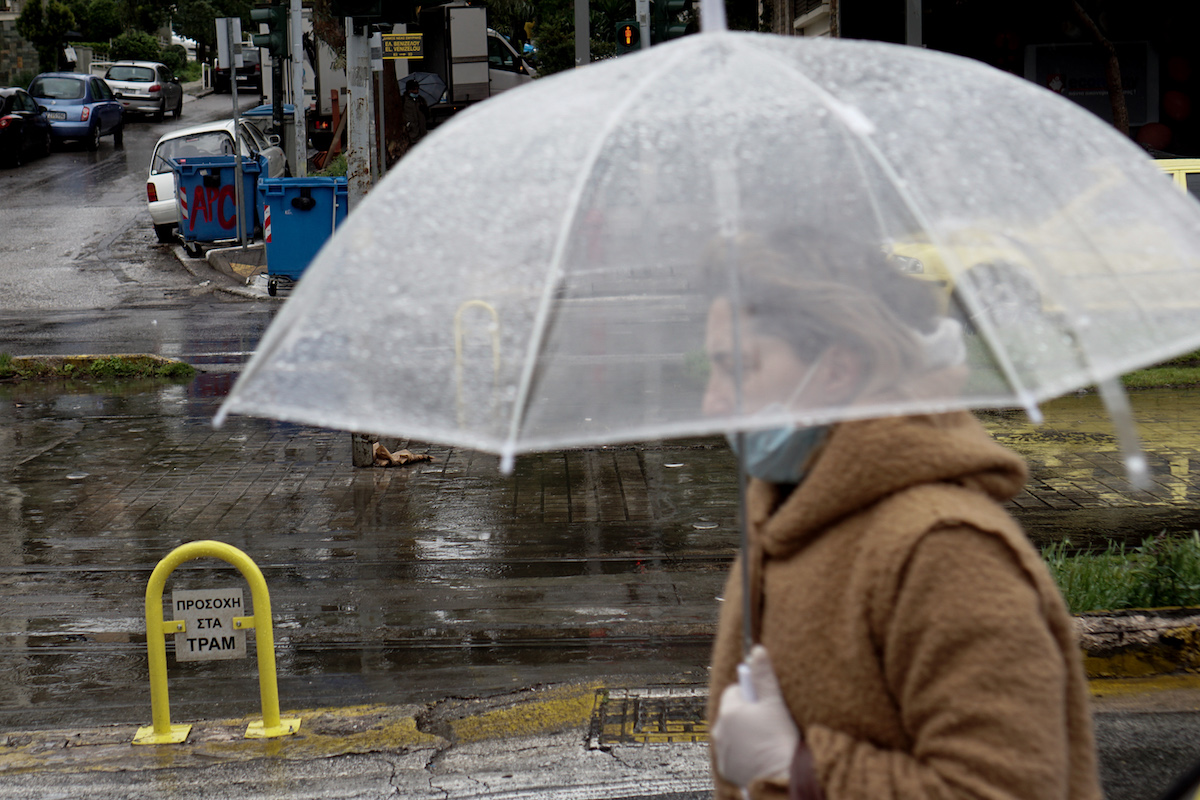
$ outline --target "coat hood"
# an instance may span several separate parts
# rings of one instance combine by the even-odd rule
[[[840,423],[834,427],[802,484],[785,498],[780,487],[755,479],[750,482],[748,501],[750,520],[765,553],[775,558],[787,557],[824,529],[847,516],[866,509],[892,494],[920,484],[948,483],[976,490],[999,502],[1010,499],[1022,490],[1027,474],[1023,460],[994,441],[974,416],[965,411],[944,414],[885,418]]]

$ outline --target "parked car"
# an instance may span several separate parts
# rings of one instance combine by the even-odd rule
[[[52,144],[50,124],[43,110],[25,90],[17,87],[0,88],[0,160],[7,166],[18,166],[30,159],[50,154]]]
[[[234,132],[235,120],[230,119],[182,128],[167,134],[160,138],[156,145],[151,159],[146,187],[148,207],[155,232],[160,242],[174,242],[174,230],[178,225],[178,211],[176,203],[176,181],[172,161],[186,163],[188,158],[227,155],[235,154]],[[266,158],[267,166],[262,177],[283,177],[291,174],[284,153],[273,136],[269,139],[244,119],[239,119],[243,156],[256,158],[261,155]]]
[[[248,44],[243,44],[242,48],[243,66],[236,70],[236,82],[239,94],[253,89],[261,93],[262,89],[262,61],[260,49]],[[212,86],[215,93],[227,93],[231,91],[230,84],[230,69],[217,68],[213,71],[212,80]]]
[[[105,80],[123,106],[126,114],[133,113],[152,115],[156,121],[161,121],[169,109],[174,118],[178,118],[182,113],[183,90],[178,78],[172,74],[164,64],[158,62],[124,60],[113,63],[106,72]]]
[[[100,78],[78,73],[52,72],[38,75],[30,84],[28,92],[45,109],[54,141],[82,140],[89,150],[98,150],[101,136],[112,135],[115,147],[123,146],[124,109],[107,84]]]

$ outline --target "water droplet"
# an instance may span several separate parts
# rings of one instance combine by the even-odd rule
[[[66,478],[69,480],[81,480],[89,477],[89,473],[83,472],[75,472],[67,475]]]
[[[718,523],[709,521],[701,521],[693,523],[693,528],[697,530],[711,530],[719,527]]]
[[[682,463],[667,463],[663,465],[666,468],[679,468],[685,465]]]

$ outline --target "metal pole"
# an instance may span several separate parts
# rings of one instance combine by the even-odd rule
[[[238,238],[243,249],[248,247],[244,221],[244,210],[243,183],[241,163],[242,142],[239,111],[239,100],[236,77],[236,69],[239,65],[242,43],[233,41],[233,25],[226,25],[227,48],[230,55],[230,78],[232,102],[232,114],[234,122],[235,154],[234,170],[235,176],[235,200]]]
[[[907,0],[906,7],[906,44],[912,46],[923,47],[923,15],[922,0]]]
[[[371,70],[377,81],[377,98],[376,113],[372,116],[376,126],[376,133],[375,142],[377,150],[377,156],[373,161],[373,173],[375,177],[374,184],[383,178],[386,167],[386,156],[384,106],[384,97],[382,41],[382,32],[377,31],[371,35]]]
[[[575,38],[575,67],[586,66],[590,61],[590,20],[588,0],[575,0],[574,6]]]
[[[303,76],[302,27],[302,15],[301,0],[291,0],[290,9],[290,25],[292,77],[291,86],[291,101],[293,105],[293,131],[295,147],[295,163],[291,165],[293,175],[299,177],[307,177],[307,144]]]
[[[641,48],[646,49],[653,43],[651,37],[650,8],[650,4],[649,0],[636,0],[635,6],[636,10],[636,18],[639,25],[641,41]]]
[[[369,53],[368,41],[360,27],[356,33],[353,19],[346,19],[347,74],[347,90],[348,94],[347,113],[347,186],[350,209],[354,210],[370,189],[371,175],[370,165],[371,137],[370,119],[371,105]]]

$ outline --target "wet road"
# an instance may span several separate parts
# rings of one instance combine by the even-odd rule
[[[129,393],[0,387],[0,446],[9,455],[0,477],[4,535],[0,605],[6,609],[0,660],[0,725],[44,725],[82,717],[95,722],[143,722],[148,707],[143,596],[151,568],[178,543],[211,537],[241,547],[261,565],[271,591],[282,694],[288,707],[427,701],[451,695],[479,695],[571,679],[702,684],[719,591],[735,546],[732,465],[723,442],[709,440],[521,458],[514,479],[499,475],[495,457],[421,445],[434,461],[407,469],[357,470],[349,466],[349,435],[241,418],[214,432],[207,423],[219,400],[193,385]],[[252,661],[234,661],[172,669],[172,707],[189,719],[253,712],[258,702]],[[181,567],[167,589],[241,585],[233,571],[202,562]]]
[[[136,117],[127,122],[123,148],[116,148],[110,138],[103,138],[99,150],[91,153],[77,143],[67,143],[47,157],[13,170],[0,168],[0,312],[15,312],[30,323],[43,314],[53,317],[66,311],[83,312],[185,304],[207,294],[206,287],[180,268],[169,247],[157,244],[145,205],[145,184],[150,156],[157,139],[168,130],[230,116],[232,106],[229,95],[187,99],[181,119],[155,123]],[[114,322],[114,330],[128,329],[136,335],[144,318],[127,316]],[[1,327],[0,342],[18,341]],[[252,107],[251,99],[243,96],[242,107]]]

